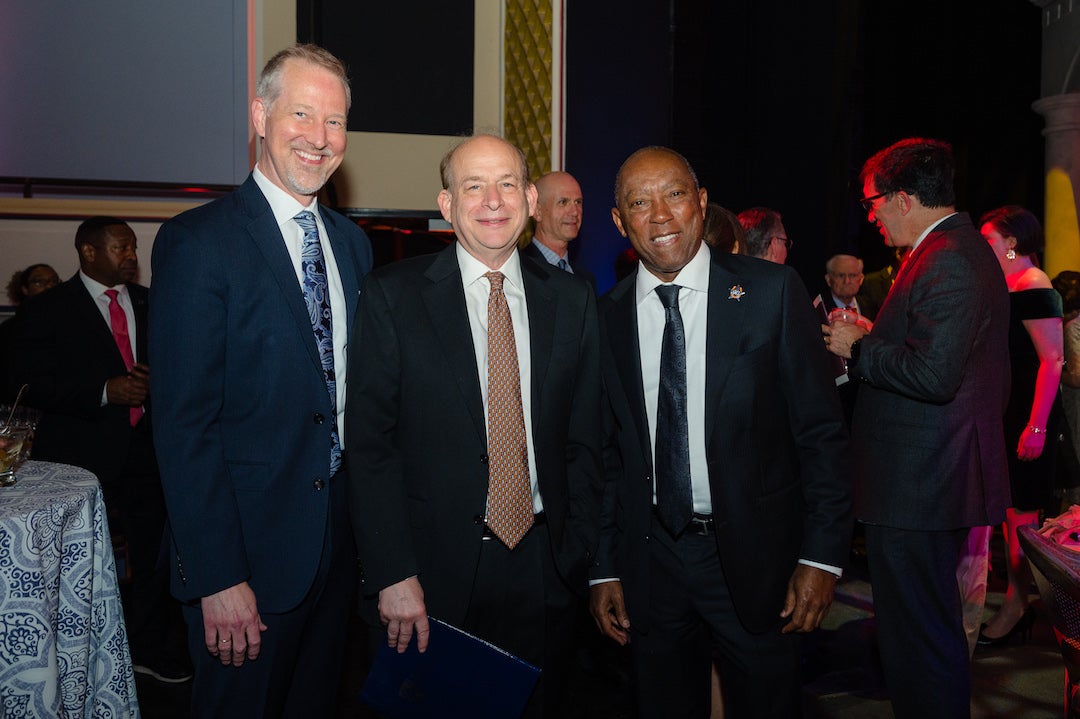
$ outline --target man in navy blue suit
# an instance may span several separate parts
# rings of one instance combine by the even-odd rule
[[[370,243],[354,223],[318,204],[316,195],[343,159],[350,94],[343,64],[321,48],[302,44],[277,53],[263,69],[250,112],[263,149],[250,178],[230,196],[182,214],[162,226],[154,245],[150,357],[156,366],[151,385],[158,413],[155,434],[172,533],[172,589],[184,603],[195,674],[191,711],[197,716],[332,716],[357,561],[345,501],[346,472],[341,463],[347,336],[356,308],[360,280],[372,264]]]

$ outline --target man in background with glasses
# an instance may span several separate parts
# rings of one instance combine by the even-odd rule
[[[955,212],[954,161],[950,144],[936,140],[909,137],[873,155],[862,168],[863,206],[889,247],[912,247],[871,330],[849,322],[822,326],[830,351],[847,359],[849,376],[861,380],[851,434],[856,463],[856,518],[864,523],[879,646],[885,675],[896,717],[967,717],[970,713],[969,655],[956,576],[957,565],[970,528],[1000,523],[1010,500],[1002,421],[1008,382],[1008,333],[1009,301],[1003,275],[992,252],[966,214]]]
[[[765,207],[754,207],[739,213],[738,220],[746,232],[747,254],[779,264],[785,264],[792,241],[788,238],[779,212]]]

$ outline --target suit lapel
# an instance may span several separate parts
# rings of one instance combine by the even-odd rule
[[[117,375],[126,372],[126,367],[110,327],[105,321],[95,299],[86,288],[78,273],[68,283],[68,291],[72,297],[73,317],[73,326],[84,328],[87,341],[96,344],[100,348],[97,352],[90,350],[88,354],[110,357],[113,365],[119,368]]]
[[[346,305],[346,327],[352,327],[358,300],[359,290],[359,278],[356,272],[356,264],[354,260],[355,250],[345,239],[339,227],[337,218],[324,211],[320,211],[322,218],[335,259],[336,266],[341,283]]]
[[[541,403],[544,397],[543,388],[550,360],[558,308],[558,295],[547,286],[547,271],[533,263],[521,262],[521,269],[525,290],[530,338],[530,358],[532,421],[540,416]]]
[[[304,343],[314,367],[321,373],[322,366],[308,313],[292,261],[285,246],[283,236],[269,205],[253,178],[249,178],[235,195],[244,204],[241,209],[248,218],[245,227],[253,244],[257,247],[285,299],[286,304],[298,330],[305,339]]]
[[[437,254],[424,276],[432,283],[421,291],[422,299],[444,353],[443,357],[432,360],[445,362],[459,388],[478,435],[486,441],[487,434],[484,411],[480,391],[479,376],[460,272],[455,254],[455,242]]]
[[[720,424],[717,416],[720,410],[720,399],[727,381],[735,353],[741,345],[740,336],[744,328],[746,301],[733,299],[739,289],[746,293],[753,291],[738,276],[724,269],[717,261],[715,252],[710,267],[708,303],[707,309],[705,415],[705,427],[706,447],[712,446],[713,433]]]
[[[614,362],[636,429],[642,454],[648,466],[652,467],[653,455],[644,398],[637,316],[635,280],[630,279],[612,291],[610,298],[613,304],[605,319],[605,323]]]

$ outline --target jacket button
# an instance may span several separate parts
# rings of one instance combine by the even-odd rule
[[[313,416],[313,422],[318,425],[324,424],[324,417],[322,413],[316,412]]]
[[[322,490],[325,486],[325,482],[321,479],[316,479],[313,483],[313,487],[317,490]]]
[[[482,464],[488,464],[489,460],[489,458],[487,454],[483,454],[485,455],[481,455],[480,460]]]

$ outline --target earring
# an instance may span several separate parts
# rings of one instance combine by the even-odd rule
[[[1006,258],[1011,261],[1015,260],[1016,256],[1015,248],[1009,248],[1005,254]]]

